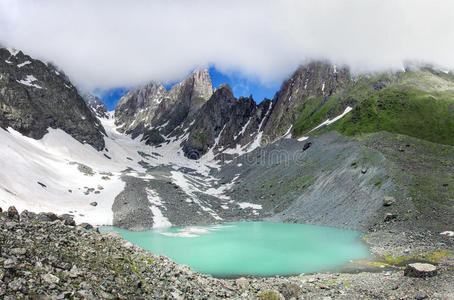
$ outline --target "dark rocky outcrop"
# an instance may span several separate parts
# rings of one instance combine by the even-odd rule
[[[2,48],[0,54],[0,127],[5,129],[11,127],[26,136],[37,139],[42,138],[47,132],[48,128],[61,129],[80,142],[92,145],[96,149],[101,151],[104,147],[104,128],[87,106],[75,87],[71,83],[63,73],[50,64],[46,64],[22,53]]]
[[[230,148],[235,148],[245,146],[251,143],[258,133],[263,120],[271,104],[270,101],[263,101],[258,107],[252,97],[236,99],[233,94],[231,88],[227,85],[223,85],[218,89],[204,106],[200,110],[196,116],[194,124],[189,129],[189,134],[188,138],[183,144],[183,150],[186,156],[193,159],[197,159],[206,153],[212,148],[214,153]]]

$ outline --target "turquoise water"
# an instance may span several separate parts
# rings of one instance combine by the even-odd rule
[[[164,254],[178,263],[187,265],[199,272],[218,276],[257,275],[261,276],[286,275],[334,270],[347,263],[349,260],[366,258],[370,255],[367,248],[360,240],[361,232],[330,227],[309,225],[260,222],[247,222],[243,223],[232,223],[214,226],[174,227],[166,229],[137,232],[133,232],[113,227],[102,227],[103,232],[112,231],[119,232],[123,238],[155,254]]]

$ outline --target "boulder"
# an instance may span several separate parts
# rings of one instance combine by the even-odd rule
[[[90,205],[93,206],[97,206],[98,205],[97,202],[91,202]]]
[[[387,222],[388,222],[397,218],[397,215],[396,214],[388,213],[385,216],[384,221]]]
[[[74,220],[73,216],[72,216],[68,214],[64,214],[60,216],[59,215],[59,219],[63,221],[65,225],[71,226],[75,226],[76,224]]]
[[[6,212],[7,217],[13,220],[18,221],[20,220],[20,218],[19,214],[17,210],[14,206],[10,206],[8,209],[7,214]]]
[[[21,212],[20,217],[21,220],[29,219],[33,220],[31,219],[35,219],[37,218],[37,214],[32,212],[27,211],[29,210],[25,210]]]
[[[88,230],[94,229],[93,228],[93,226],[87,223],[81,223],[80,226],[85,229]]]
[[[42,279],[43,281],[49,284],[58,284],[60,280],[58,277],[52,274],[49,273],[44,275],[43,274]]]
[[[12,270],[16,269],[17,265],[18,264],[16,259],[14,258],[8,258],[10,259],[6,259],[3,263],[3,265],[4,269],[8,269]]]
[[[428,277],[432,277],[437,275],[437,269],[434,265],[426,263],[414,263],[407,265],[407,266],[404,271],[405,276],[421,278]]]
[[[306,142],[303,147],[303,151],[305,151],[311,147],[312,143],[313,142]]]
[[[59,219],[57,215],[53,213],[49,212],[45,212],[47,213],[40,213],[38,218],[43,221],[54,221],[58,219]]]
[[[366,168],[362,168],[361,171],[362,174],[366,174],[367,173],[367,169]]]
[[[394,197],[386,196],[385,195],[383,202],[383,206],[390,206],[395,203],[395,199]]]

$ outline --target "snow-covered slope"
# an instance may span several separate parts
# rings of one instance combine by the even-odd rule
[[[197,202],[194,191],[220,197],[225,186],[219,189],[211,188],[210,183],[217,181],[208,175],[211,169],[220,167],[216,162],[208,158],[197,161],[186,158],[179,147],[180,139],[158,148],[151,147],[140,141],[140,137],[132,139],[127,135],[117,132],[111,112],[109,118],[100,119],[108,135],[105,139],[106,149],[100,152],[86,144],[82,144],[60,129],[52,129],[40,140],[28,138],[11,128],[5,130],[0,128],[0,154],[0,207],[16,206],[19,211],[26,209],[30,211],[39,212],[51,211],[58,214],[69,213],[74,215],[76,222],[87,222],[98,225],[105,224],[112,224],[112,206],[116,196],[124,189],[125,185],[121,178],[122,174],[144,179],[154,178],[139,162],[146,161],[149,166],[170,165],[175,169],[168,177],[186,193],[191,201]],[[183,168],[195,170],[201,179],[190,178],[178,170]],[[206,187],[202,189],[197,187],[197,180],[204,183]],[[95,201],[97,205],[91,205]]]

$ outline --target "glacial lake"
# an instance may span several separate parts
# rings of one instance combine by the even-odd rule
[[[369,257],[369,252],[366,246],[361,240],[361,232],[330,227],[299,224],[291,224],[264,222],[246,222],[207,226],[175,227],[139,232],[134,232],[113,227],[102,227],[101,232],[119,232],[124,239],[145,249],[155,254],[164,254],[178,263],[187,265],[199,272],[219,277],[227,277],[243,275],[269,276],[278,275],[289,275],[327,271],[335,271],[347,264],[350,260],[363,259]]]

